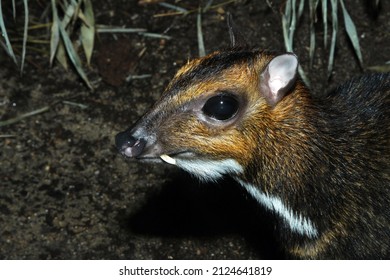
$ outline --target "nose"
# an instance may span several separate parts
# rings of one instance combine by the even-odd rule
[[[142,138],[137,138],[132,136],[129,130],[127,130],[117,134],[115,138],[115,144],[117,148],[120,152],[123,155],[127,157],[137,157],[142,153],[144,149],[146,144],[146,140]]]

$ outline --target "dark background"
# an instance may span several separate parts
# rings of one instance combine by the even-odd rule
[[[92,93],[72,70],[66,71],[58,65],[48,68],[48,55],[29,49],[26,68],[22,77],[4,52],[0,51],[0,117],[4,120],[50,105],[49,111],[0,128],[0,259],[240,259],[281,258],[272,236],[273,220],[239,187],[228,180],[215,184],[204,185],[174,167],[166,165],[152,165],[125,161],[116,151],[113,144],[115,134],[130,126],[155,102],[177,69],[189,59],[198,56],[196,25],[196,12],[185,16],[154,16],[172,11],[155,4],[142,6],[136,1],[105,1],[97,0],[93,2],[97,24],[145,28],[149,31],[172,36],[171,40],[150,38],[134,34],[99,34],[91,66],[86,72],[96,88]],[[263,1],[238,1],[207,12],[201,16],[206,52],[229,46],[229,38],[226,25],[226,12],[230,11],[250,43],[266,49],[283,51],[284,47],[279,11],[283,6],[283,1],[273,1],[273,10]],[[307,12],[297,31],[295,50],[312,83],[314,94],[321,94],[350,77],[362,74],[350,44],[346,37],[341,13],[334,71],[329,84],[326,78],[327,51],[322,49],[322,25],[318,24],[318,48],[312,70],[308,66],[308,19]],[[388,1],[383,1],[379,16],[369,12],[366,1],[344,1],[359,32],[365,67],[382,64],[390,59],[389,45],[390,41],[390,9]],[[39,2],[30,1],[31,14],[39,17],[42,10]],[[198,1],[179,1],[176,5],[190,9],[197,9]],[[125,82],[125,76],[151,74],[150,78]],[[85,109],[61,101],[69,101],[89,106]],[[3,8],[6,15],[10,8]]]

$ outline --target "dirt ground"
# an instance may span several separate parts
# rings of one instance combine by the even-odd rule
[[[0,259],[245,259],[282,258],[272,237],[272,218],[266,213],[242,190],[228,179],[218,184],[202,184],[183,172],[171,166],[146,164],[124,160],[117,152],[113,144],[115,134],[132,125],[156,100],[177,69],[190,58],[198,56],[196,25],[196,12],[183,16],[155,16],[173,11],[156,4],[142,6],[136,1],[93,1],[97,24],[145,28],[150,32],[168,35],[171,39],[152,38],[134,34],[100,34],[88,74],[96,88],[92,93],[73,71],[66,71],[57,65],[49,69],[47,56],[29,50],[27,66],[22,77],[4,52],[0,52],[0,120],[5,120],[50,105],[47,111],[0,128]],[[284,1],[273,1],[273,10],[263,1],[237,1],[208,11],[201,16],[206,52],[229,46],[229,38],[225,22],[226,12],[231,12],[251,44],[268,49],[282,51],[284,48],[279,11]],[[308,48],[309,42],[307,16],[298,29],[295,49],[312,82],[313,93],[320,94],[347,79],[362,73],[345,34],[341,14],[335,66],[331,81],[327,84],[325,72],[327,55],[320,38],[313,68],[308,68]],[[384,0],[378,17],[367,12],[366,1],[345,1],[359,33],[365,67],[382,64],[390,60],[390,3]],[[198,9],[198,1],[177,1],[176,5],[190,9]],[[148,78],[125,81],[126,76],[151,74]],[[39,8],[32,3],[32,12],[39,16]],[[320,24],[317,28],[320,35],[322,28]]]

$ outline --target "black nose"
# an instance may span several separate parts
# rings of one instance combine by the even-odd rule
[[[115,138],[115,144],[120,153],[127,157],[137,157],[143,152],[146,142],[143,138],[138,139],[138,138],[133,137],[128,130],[127,130],[117,134]]]

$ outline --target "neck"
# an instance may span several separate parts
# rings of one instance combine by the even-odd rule
[[[259,132],[258,138],[260,144],[256,151],[256,155],[246,167],[244,175],[236,179],[259,203],[279,217],[281,231],[286,238],[291,241],[294,237],[298,240],[304,240],[311,242],[318,239],[329,226],[331,217],[330,208],[334,197],[327,193],[327,183],[322,182],[331,172],[332,164],[327,156],[327,152],[324,148],[322,136],[317,123],[320,117],[317,113],[307,92],[300,88],[296,96],[288,96],[275,107],[267,120],[268,125],[266,130]]]

